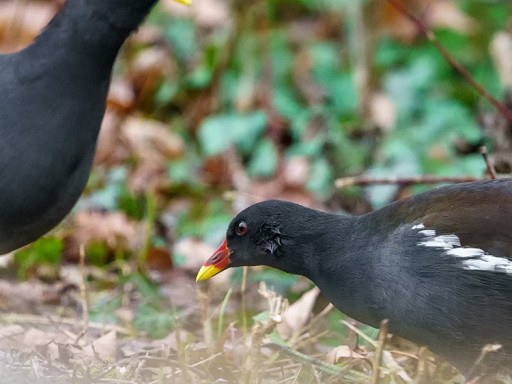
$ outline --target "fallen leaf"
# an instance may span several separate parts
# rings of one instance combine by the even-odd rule
[[[478,32],[479,25],[478,25],[477,21],[462,12],[455,2],[436,0],[428,10],[429,14],[430,26],[437,28],[447,28],[465,34],[474,34]]]
[[[314,288],[303,294],[301,298],[289,306],[287,310],[283,315],[283,321],[277,325],[277,329],[281,336],[286,340],[303,329],[311,318],[313,308],[320,291],[316,286]]]
[[[33,351],[37,351],[42,354],[47,355],[53,360],[59,359],[59,345],[72,344],[74,341],[64,334],[53,333],[46,331],[42,331],[31,327],[25,334],[23,341],[24,345]]]
[[[326,359],[328,363],[334,364],[342,363],[345,359],[349,358],[354,359],[352,358],[359,359],[366,357],[354,351],[347,346],[343,345],[337,347],[333,349],[327,354]]]
[[[115,360],[117,353],[117,335],[115,331],[111,331],[97,339],[83,349],[85,353],[92,357],[96,356],[105,361]]]
[[[93,241],[103,242],[113,249],[135,250],[138,245],[138,230],[137,223],[129,218],[122,212],[114,212],[110,213],[81,211],[76,214],[74,218],[75,229],[72,236],[75,243],[86,245]]]

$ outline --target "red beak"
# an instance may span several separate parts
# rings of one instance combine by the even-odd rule
[[[217,274],[228,267],[230,261],[229,257],[230,251],[227,245],[227,238],[214,253],[205,263],[197,274],[196,281],[200,281],[208,279]]]

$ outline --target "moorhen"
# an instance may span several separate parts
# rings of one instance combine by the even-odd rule
[[[395,202],[377,211],[356,217],[348,217],[322,212],[284,201],[265,201],[251,206],[239,213],[230,223],[225,241],[198,273],[197,280],[204,280],[229,267],[265,265],[310,278],[337,308],[355,319],[378,328],[381,319],[388,318],[391,332],[422,345],[443,356],[466,375],[471,371],[485,344],[493,343],[502,344],[501,350],[488,354],[485,367],[509,373],[512,358],[512,179],[501,179],[446,186]]]
[[[57,224],[70,210],[82,192],[87,181],[95,151],[96,142],[104,112],[113,63],[121,46],[130,33],[140,24],[157,0],[67,0],[62,10],[30,46],[16,53],[0,56],[0,88],[2,92],[0,99],[0,254],[16,249],[38,238]]]

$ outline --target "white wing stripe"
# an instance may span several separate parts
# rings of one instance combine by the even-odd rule
[[[424,236],[424,239],[416,244],[419,246],[439,248],[447,255],[455,257],[461,260],[463,268],[467,270],[473,270],[497,272],[511,274],[512,276],[512,261],[506,258],[493,256],[488,254],[482,249],[469,247],[462,247],[459,238],[454,234],[436,236],[435,230],[425,229],[424,225],[420,223],[412,226],[412,230],[418,230],[418,233]]]

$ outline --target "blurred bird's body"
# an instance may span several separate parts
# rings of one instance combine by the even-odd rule
[[[67,0],[63,8],[30,46],[16,53],[0,56],[0,87],[2,94],[0,101],[0,254],[8,252],[35,240],[56,225],[70,211],[85,187],[92,163],[99,131],[104,112],[113,63],[122,44],[129,35],[142,21],[157,0]]]

